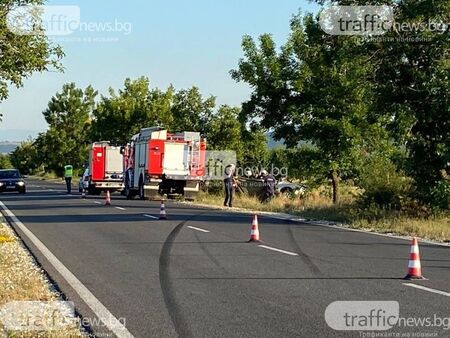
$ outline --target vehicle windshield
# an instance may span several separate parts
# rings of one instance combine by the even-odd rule
[[[20,174],[19,171],[15,170],[2,170],[4,171],[0,171],[0,179],[5,179],[20,178]]]

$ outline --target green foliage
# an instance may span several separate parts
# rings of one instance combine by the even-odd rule
[[[45,34],[33,35],[19,35],[15,34],[8,29],[6,18],[9,11],[19,5],[41,4],[45,1],[39,0],[2,0],[0,4],[0,49],[1,53],[0,64],[0,102],[8,97],[8,85],[13,85],[18,87],[22,86],[24,78],[28,78],[33,72],[42,72],[51,69],[62,70],[60,62],[64,54],[61,48],[52,44]]]
[[[377,60],[380,66],[375,74],[377,102],[375,113],[385,117],[389,128],[397,141],[407,148],[409,157],[406,170],[415,180],[418,197],[427,202],[434,202],[433,191],[440,190],[446,175],[450,174],[450,63],[449,59],[450,43],[448,32],[443,33],[418,30],[414,31],[389,32],[387,36],[395,39],[389,42],[374,45],[378,49]],[[435,1],[431,0],[417,1],[397,1],[397,21],[402,22],[416,23],[432,21],[450,23],[450,0]],[[413,42],[405,42],[400,39],[414,39]]]
[[[403,201],[405,201],[410,194],[411,190],[411,179],[407,178],[403,172],[399,171],[395,164],[387,157],[381,154],[377,154],[368,158],[365,163],[361,166],[359,176],[359,184],[365,191],[362,197],[363,204],[367,206],[374,204],[380,207],[387,207],[396,209],[400,209],[403,205]]]
[[[44,134],[39,135],[35,143],[41,162],[45,164],[46,169],[61,174],[65,164],[71,164],[75,168],[81,168],[87,158],[88,150],[88,139],[90,124],[90,116],[94,108],[95,104],[94,100],[97,93],[91,86],[87,87],[84,91],[76,87],[74,83],[70,83],[63,86],[62,92],[55,95],[50,101],[47,108],[43,114],[49,126],[48,131]]]
[[[171,111],[173,118],[173,122],[169,128],[173,131],[181,131],[188,130],[201,132],[202,134],[206,134],[206,127],[212,118],[214,113],[215,103],[215,97],[211,96],[207,99],[203,99],[202,95],[197,87],[193,87],[187,90],[181,90],[175,93],[172,104]]]
[[[298,16],[291,21],[291,34],[287,42],[278,50],[270,34],[263,34],[256,43],[250,36],[245,36],[242,43],[244,57],[240,60],[238,69],[231,72],[233,79],[247,83],[254,89],[250,99],[243,104],[243,115],[247,122],[257,124],[266,129],[273,128],[275,139],[284,139],[288,147],[296,148],[300,141],[306,141],[313,147],[320,165],[315,167],[330,173],[335,187],[341,177],[357,177],[366,163],[367,158],[379,153],[390,159],[401,151],[394,149],[406,149],[406,162],[395,161],[396,165],[405,165],[401,168],[414,179],[417,195],[422,201],[432,202],[437,200],[433,197],[446,186],[445,179],[450,173],[450,103],[450,64],[449,59],[450,41],[447,34],[425,30],[389,31],[382,40],[365,40],[358,37],[326,35],[321,29],[316,16],[308,15],[302,18]],[[414,24],[432,21],[448,23],[450,19],[450,0],[434,1],[385,0],[381,2],[395,7],[396,22]],[[330,3],[345,5],[366,5],[367,1],[357,0],[334,1],[316,0],[319,4]]]
[[[259,37],[259,45],[250,37],[246,36],[243,40],[244,59],[240,61],[238,70],[232,71],[233,79],[246,82],[254,89],[250,101],[243,104],[243,113],[249,121],[257,121],[265,129],[273,128],[275,139],[284,139],[288,147],[296,148],[300,141],[308,141],[314,148],[314,152],[309,151],[308,155],[316,154],[315,161],[321,161],[319,167],[324,170],[321,176],[326,176],[331,171],[336,190],[339,176],[348,175],[353,171],[356,165],[355,148],[362,148],[363,135],[368,128],[374,129],[380,125],[367,119],[369,105],[372,100],[372,85],[366,81],[375,68],[367,60],[356,40],[327,35],[323,33],[316,18],[308,14],[305,18],[296,17],[292,21],[291,26],[292,32],[287,42],[278,53],[271,36],[266,34]]]
[[[107,140],[119,144],[124,144],[128,141],[144,127],[160,126],[167,127],[173,123],[173,118],[171,112],[171,107],[174,93],[174,89],[170,87],[165,91],[154,89],[150,90],[150,83],[147,77],[142,77],[135,80],[125,79],[124,88],[116,93],[111,87],[109,97],[103,96],[93,112],[93,116],[91,137],[91,141]]]
[[[441,180],[435,185],[431,191],[431,200],[433,205],[441,209],[449,209],[450,207],[450,178],[446,178]]]
[[[0,169],[8,169],[12,168],[12,165],[10,161],[10,156],[6,154],[0,154]]]
[[[239,160],[240,165],[245,168],[246,167],[250,167],[267,168],[270,164],[269,157],[270,153],[268,147],[268,141],[266,133],[262,130],[254,127],[252,128],[246,128],[245,123],[241,123],[241,132],[240,141],[242,145],[242,156]]]
[[[218,112],[211,117],[206,127],[206,135],[208,142],[208,148],[211,150],[232,150],[236,151],[238,159],[241,159],[243,155],[243,144],[241,138],[241,130],[242,126],[237,118],[241,109],[223,105],[219,108]]]
[[[24,142],[11,153],[10,158],[11,163],[14,168],[18,169],[21,173],[26,175],[31,174],[38,168],[39,164],[38,154],[36,148],[31,140]]]

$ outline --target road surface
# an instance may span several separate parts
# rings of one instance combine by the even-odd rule
[[[91,308],[80,290],[88,290],[94,299],[126,327],[126,333],[138,337],[276,337],[362,337],[359,331],[333,331],[323,318],[327,306],[334,301],[399,301],[400,315],[406,318],[450,317],[450,247],[421,243],[422,269],[428,280],[410,283],[401,279],[406,275],[410,242],[404,240],[265,217],[259,218],[263,246],[247,243],[252,219],[247,215],[168,202],[166,206],[169,220],[158,221],[159,203],[136,200],[129,201],[114,193],[112,207],[103,206],[102,197],[89,197],[84,201],[79,195],[67,196],[60,184],[29,180],[27,195],[1,194],[0,199],[6,208],[14,227],[47,273],[69,300],[73,300],[80,315],[88,319],[93,333],[99,336],[114,336],[109,327],[95,320],[101,311]],[[389,331],[402,334],[427,334],[431,336],[450,337],[450,330],[441,327],[396,327]],[[77,280],[76,284],[54,264],[17,224],[17,218]],[[425,286],[421,290],[413,285]]]

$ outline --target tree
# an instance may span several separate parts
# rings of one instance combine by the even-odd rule
[[[205,133],[206,129],[205,130],[206,125],[211,118],[215,107],[215,97],[211,96],[206,99],[203,99],[202,95],[197,87],[193,87],[187,90],[181,90],[176,93],[173,98],[173,104],[171,109],[173,118],[173,123],[170,130],[177,131],[181,131],[185,130],[194,131]]]
[[[124,88],[117,93],[110,87],[109,97],[103,96],[95,109],[93,115],[91,141],[106,140],[120,144],[124,144],[130,140],[132,136],[139,132],[141,128],[154,126],[169,127],[173,122],[171,110],[174,89],[170,86],[166,91],[162,91],[157,88],[150,90],[150,84],[148,78],[142,77],[136,80],[126,79],[124,84]]]
[[[38,139],[40,144],[45,144],[43,156],[48,169],[61,174],[63,166],[68,163],[74,166],[74,168],[81,168],[84,163],[87,159],[88,149],[88,139],[90,124],[90,116],[95,106],[95,97],[97,93],[90,85],[84,90],[77,88],[74,82],[63,86],[61,93],[57,93],[50,101],[47,108],[43,113],[45,119],[49,126],[48,131]]]
[[[373,113],[386,119],[386,124],[399,145],[405,147],[408,151],[406,172],[414,178],[418,197],[423,201],[432,203],[438,190],[447,196],[441,196],[439,200],[450,201],[449,189],[440,189],[447,184],[450,173],[450,46],[448,26],[445,31],[417,30],[388,31],[389,42],[375,43],[378,53],[375,60],[379,65],[375,75],[377,102]],[[396,20],[414,25],[431,22],[448,24],[450,20],[450,0],[434,1],[430,0],[418,1],[409,1],[403,0],[390,3],[396,5]],[[438,201],[437,204],[442,207],[443,203]]]
[[[242,158],[240,158],[240,162],[242,167],[254,168],[255,166],[260,169],[263,168],[267,168],[269,157],[268,141],[266,132],[254,126],[252,127],[247,127],[245,123],[241,123],[241,132],[242,154]]]
[[[10,156],[6,154],[0,154],[0,169],[8,169],[12,167],[12,165],[10,161]]]
[[[64,55],[61,48],[50,43],[48,38],[43,34],[24,35],[16,34],[9,29],[7,22],[7,15],[18,6],[31,5],[39,5],[44,2],[41,0],[3,0],[0,4],[0,102],[8,97],[8,85],[22,86],[23,79],[29,77],[32,73],[46,71],[52,68],[59,70],[62,69],[60,61]]]
[[[327,170],[333,186],[333,200],[336,204],[339,200],[339,182],[341,177],[354,169],[355,162],[354,151],[355,147],[361,147],[360,141],[364,139],[363,135],[368,128],[376,128],[381,125],[376,120],[373,124],[367,119],[368,109],[373,99],[372,86],[368,79],[373,71],[373,65],[368,62],[367,54],[362,52],[362,48],[355,39],[327,35],[321,30],[317,18],[307,14],[306,18],[295,17],[290,24],[292,32],[287,42],[278,53],[272,36],[266,34],[259,37],[259,47],[251,37],[245,36],[242,43],[244,58],[240,60],[238,69],[230,72],[235,80],[247,82],[253,90],[250,100],[243,105],[243,112],[249,120],[257,121],[264,129],[273,130],[274,139],[283,139],[288,147],[295,148],[302,141],[307,141],[313,146],[322,164]]]
[[[236,107],[231,107],[223,104],[214,115],[210,118],[206,127],[206,137],[208,141],[208,150],[228,150],[235,151],[238,160],[242,159],[243,153],[243,143],[241,137],[241,129],[242,127],[238,119],[240,109]]]
[[[37,150],[33,143],[32,139],[24,142],[13,151],[10,156],[11,164],[23,174],[27,175],[33,173],[39,166],[37,158]]]

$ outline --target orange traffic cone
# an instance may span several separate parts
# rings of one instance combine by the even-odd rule
[[[260,236],[259,229],[258,218],[256,214],[253,217],[253,219],[251,231],[249,243],[252,242],[260,242]]]
[[[106,206],[110,206],[111,204],[111,195],[109,190],[107,190],[106,193],[106,197],[105,204]]]
[[[167,219],[167,215],[166,214],[164,201],[163,200],[161,201],[160,214],[159,219],[161,220],[165,220]]]
[[[404,279],[408,280],[415,279],[426,279],[422,276],[421,267],[420,255],[419,250],[418,241],[416,237],[414,237],[412,241],[410,253],[410,255],[408,267],[408,273],[405,277]]]

